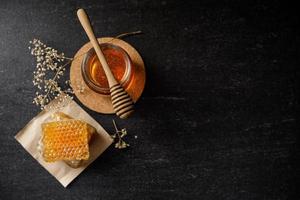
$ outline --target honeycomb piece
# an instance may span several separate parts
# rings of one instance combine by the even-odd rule
[[[56,112],[50,116],[56,121],[59,121],[73,119],[73,118],[66,114],[62,112]],[[89,133],[88,138],[88,140],[89,142],[92,136],[96,131],[96,129],[90,125],[88,124],[87,123],[88,128],[87,128]]]
[[[42,140],[43,144],[43,152],[42,154],[46,162],[53,162],[59,160],[87,160],[89,157],[89,147],[88,143],[90,138],[90,134],[88,130],[88,124],[79,120],[69,119],[71,120],[66,120],[47,123],[42,124],[42,128],[43,136]]]

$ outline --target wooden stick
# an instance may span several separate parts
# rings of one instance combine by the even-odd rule
[[[95,36],[88,17],[86,13],[82,8],[77,11],[77,15],[81,24],[84,29],[94,48],[97,55],[102,66],[108,81],[110,89],[112,103],[115,111],[117,115],[121,118],[126,118],[134,111],[133,108],[134,103],[129,95],[117,81],[113,75],[109,67],[105,58],[98,42]]]

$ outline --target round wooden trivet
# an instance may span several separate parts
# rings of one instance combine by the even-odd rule
[[[83,45],[75,55],[71,65],[70,74],[70,81],[76,97],[78,98],[81,103],[90,109],[97,112],[107,114],[111,114],[115,113],[112,106],[111,99],[110,95],[106,95],[100,94],[92,90],[88,87],[83,79],[81,72],[81,65],[83,58],[85,54],[92,46],[90,42]],[[124,41],[119,39],[108,37],[103,38],[98,38],[99,43],[104,43],[108,42],[119,46],[127,52],[131,59],[133,63],[133,76],[131,81],[125,90],[128,92],[134,102],[138,100],[142,93],[145,85],[145,79],[146,77],[144,63],[141,57],[137,51],[131,45]]]

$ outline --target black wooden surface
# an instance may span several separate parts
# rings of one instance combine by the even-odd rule
[[[262,199],[297,199],[296,182],[300,174],[296,163],[299,158],[296,139],[297,77],[299,67],[298,56],[299,39],[297,11],[295,6],[273,1],[266,3],[251,1],[202,2],[194,1],[139,1],[135,0],[121,1],[110,0],[90,1],[22,1],[1,0],[0,5],[0,113],[1,120],[0,139],[0,199]],[[119,151],[111,147],[89,167],[66,189],[64,188],[46,171],[15,141],[14,135],[32,119],[40,110],[31,103],[35,93],[32,84],[32,73],[35,67],[34,62],[27,48],[29,39],[38,38],[47,44],[71,56],[86,42],[87,38],[76,17],[76,10],[81,7],[85,8],[91,19],[97,36],[112,36],[129,31],[142,30],[144,34],[125,39],[138,49],[144,59],[147,70],[147,84],[142,97],[136,106],[135,115],[126,121],[117,120],[119,126],[127,128],[129,133],[127,140],[132,146],[127,150]],[[109,132],[113,131],[111,120],[114,116],[97,114],[85,108]]]

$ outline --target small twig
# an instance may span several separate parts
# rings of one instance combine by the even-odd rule
[[[127,132],[125,128],[121,130],[118,130],[117,126],[114,120],[113,121],[112,119],[115,130],[115,135],[114,133],[111,137],[115,140],[117,139],[118,140],[115,144],[115,148],[122,149],[127,147],[130,146],[130,145],[125,142],[122,138],[127,134]],[[122,133],[121,135],[119,134]]]
[[[142,34],[142,31],[138,30],[140,31],[129,32],[120,34],[116,36],[115,37],[115,38],[119,38],[126,37],[132,35]]]
[[[118,132],[118,130],[114,119],[112,120],[113,122],[113,124],[116,132]]]
[[[114,37],[109,41],[107,42],[110,42],[116,39],[122,38],[133,35],[142,34],[142,31],[139,30],[139,31],[128,32],[120,34]]]

